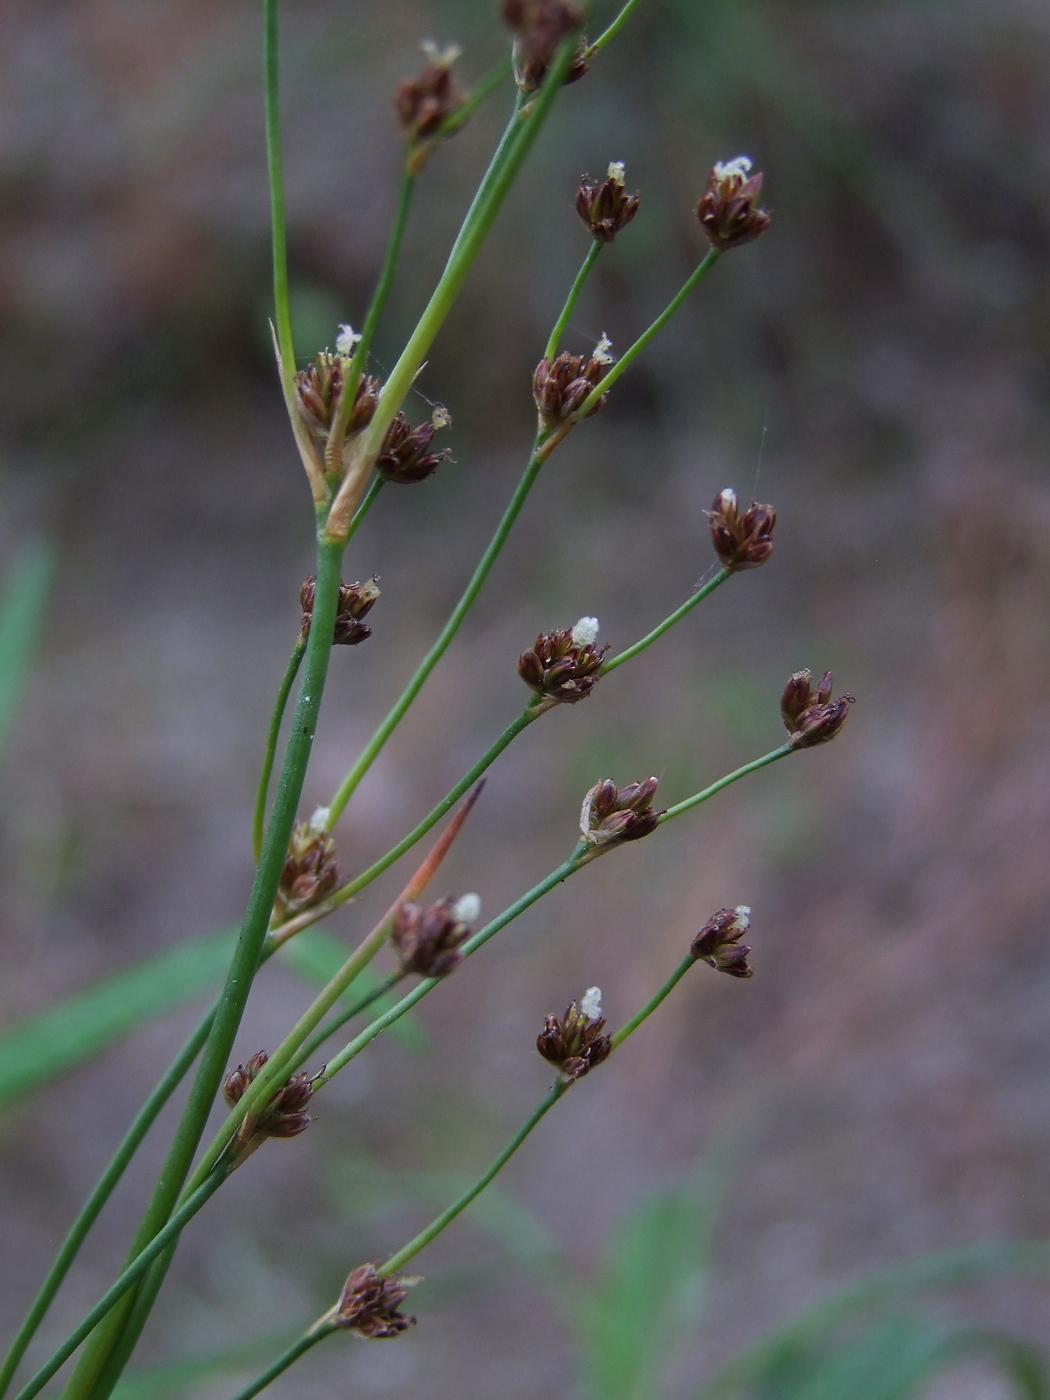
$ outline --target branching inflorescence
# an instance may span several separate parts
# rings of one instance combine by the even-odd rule
[[[532,377],[537,426],[522,477],[449,619],[328,803],[304,821],[297,814],[332,646],[357,646],[369,637],[379,593],[377,578],[348,584],[340,576],[347,545],[384,483],[411,486],[434,476],[450,454],[434,442],[452,423],[444,407],[414,426],[403,404],[539,130],[564,85],[582,78],[637,7],[631,0],[592,44],[584,36],[585,11],[572,0],[503,0],[502,17],[513,33],[513,57],[467,94],[453,74],[460,50],[426,45],[422,71],[398,85],[393,104],[406,149],[401,189],[386,256],[360,332],[340,325],[333,342],[297,371],[288,304],[277,100],[277,0],[265,0],[267,132],[273,215],[275,342],[281,385],[316,515],[317,568],[300,590],[301,622],[269,730],[253,824],[257,874],[225,988],[139,1117],[73,1229],[0,1369],[0,1394],[12,1377],[90,1226],[164,1102],[196,1060],[198,1068],[160,1179],[118,1278],[78,1327],[22,1387],[16,1400],[30,1400],[79,1347],[81,1354],[64,1393],[71,1400],[105,1400],[117,1382],[159,1292],[180,1232],[242,1162],[271,1137],[298,1137],[310,1124],[309,1103],[340,1070],[518,916],[588,863],[647,837],[740,779],[802,748],[828,742],[843,728],[852,696],[833,700],[830,672],[814,684],[808,670],[792,675],[780,703],[788,741],[667,808],[656,806],[658,779],[596,781],[583,799],[577,836],[565,859],[497,916],[479,927],[480,900],[472,893],[420,901],[479,795],[484,772],[522,731],[553,709],[580,704],[602,680],[653,644],[729,578],[769,560],[777,517],[771,506],[753,502],[743,510],[730,488],[718,492],[708,513],[718,572],[644,636],[612,656],[593,616],[540,634],[515,663],[527,691],[523,708],[443,799],[382,857],[353,877],[341,869],[333,833],[341,814],[451,643],[489,575],[545,463],[556,449],[609,401],[616,383],[724,254],[761,236],[771,219],[759,203],[763,178],[744,156],[714,164],[695,210],[707,251],[675,297],[619,358],[604,335],[589,355],[571,355],[560,343],[598,256],[628,230],[641,208],[620,161],[610,161],[603,178],[582,177],[574,200],[589,246]],[[667,982],[618,1031],[608,1033],[597,986],[543,1022],[535,1045],[557,1076],[537,1108],[470,1189],[389,1259],[356,1265],[336,1303],[244,1391],[253,1396],[323,1337],[348,1329],[368,1338],[396,1338],[415,1320],[400,1310],[406,1296],[405,1266],[481,1192],[551,1108],[579,1081],[607,1062],[698,961],[741,980],[750,977],[747,906],[721,909],[705,921]],[[393,282],[416,183],[434,153],[512,70],[517,90],[509,120],[433,293],[393,369],[382,379],[370,372],[370,347]],[[233,1067],[228,1059],[255,973],[279,945],[337,910],[426,836],[458,803],[460,808],[398,897],[276,1047]],[[312,1069],[305,1065],[348,1021],[397,988],[401,997]],[[393,966],[368,992],[354,996],[356,979],[389,942]],[[272,802],[269,796],[286,706],[298,678],[299,688]],[[228,1114],[209,1145],[200,1150],[208,1114],[223,1097]]]

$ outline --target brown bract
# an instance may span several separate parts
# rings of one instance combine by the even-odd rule
[[[327,831],[315,828],[311,823],[299,821],[294,824],[280,882],[274,910],[283,918],[288,918],[318,904],[340,886],[340,871],[336,856],[336,843]]]
[[[316,360],[294,376],[295,404],[301,418],[313,435],[322,440],[326,440],[331,429],[334,413],[342,388],[344,374],[350,363],[349,358],[322,352],[317,355]],[[380,382],[372,376],[364,375],[359,382],[347,427],[348,436],[357,433],[371,422],[379,398]]]
[[[605,376],[610,368],[610,362],[590,356],[576,356],[563,351],[552,362],[545,358],[541,360],[534,371],[533,384],[534,399],[542,422],[545,426],[551,427],[568,420]],[[607,396],[603,394],[586,416],[591,416],[604,406]]]
[[[749,176],[750,162],[743,157],[725,165],[717,164],[709,173],[704,191],[699,200],[696,213],[704,233],[713,247],[722,252],[741,246],[759,237],[769,226],[771,219],[769,212],[756,206],[765,177],[759,172]]]
[[[832,672],[826,671],[815,686],[808,668],[792,674],[781,699],[782,718],[795,748],[812,747],[829,741],[837,736],[844,724],[854,697],[848,694],[832,701]]]
[[[502,12],[505,23],[516,33],[514,52],[516,82],[523,92],[532,93],[540,86],[560,44],[583,24],[583,9],[572,0],[503,0]],[[566,77],[566,84],[575,82],[585,74],[588,68],[587,45],[581,40]]]
[[[334,1313],[328,1319],[338,1327],[355,1331],[368,1338],[383,1339],[400,1335],[416,1322],[416,1318],[399,1312],[399,1306],[407,1296],[407,1292],[397,1279],[380,1277],[375,1264],[369,1263],[356,1267],[347,1278]]]
[[[587,698],[599,678],[601,666],[609,645],[597,649],[591,644],[579,644],[573,641],[573,628],[538,635],[533,647],[520,655],[517,665],[519,675],[537,695],[556,703],[574,703]]]
[[[375,464],[378,471],[386,480],[398,484],[414,484],[425,480],[451,455],[448,448],[436,454],[429,451],[437,426],[434,421],[428,421],[412,429],[403,413],[399,411],[391,423]],[[444,410],[440,410],[442,426],[447,426],[448,416]]]
[[[750,978],[754,973],[747,961],[751,948],[739,941],[750,926],[750,911],[743,905],[735,908],[723,908],[710,918],[693,939],[690,950],[693,956],[704,961],[718,970],[738,978]]]
[[[562,1017],[547,1015],[543,1029],[537,1039],[537,1049],[543,1057],[558,1067],[565,1076],[574,1080],[582,1077],[608,1057],[612,1048],[610,1038],[602,1033],[605,1023],[605,1017],[589,1018],[573,1000]]]
[[[419,904],[408,902],[399,906],[391,933],[391,942],[398,953],[401,971],[429,978],[441,978],[451,973],[461,960],[460,946],[470,934],[470,926],[456,916],[456,900],[448,896],[424,910]]]
[[[612,173],[601,183],[588,176],[581,177],[576,197],[575,205],[578,215],[596,240],[602,242],[612,242],[618,234],[637,214],[640,203],[638,195],[626,195],[622,179]]]
[[[356,645],[371,636],[371,629],[361,621],[382,594],[378,586],[378,576],[374,576],[369,580],[349,584],[341,583],[333,634],[333,645]],[[303,610],[300,639],[304,642],[309,636],[316,586],[315,578],[311,576],[303,584],[300,593],[300,603]]]
[[[735,492],[726,487],[715,499],[708,514],[713,545],[720,561],[725,568],[734,572],[755,567],[765,562],[772,552],[776,513],[772,506],[752,502],[746,511],[740,512]]]
[[[599,849],[613,843],[639,839],[654,831],[663,812],[652,810],[651,804],[659,782],[654,776],[619,789],[612,780],[603,780],[594,786],[585,797],[581,813],[580,828],[584,839],[590,846]]]

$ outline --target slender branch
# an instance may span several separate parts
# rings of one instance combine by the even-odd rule
[[[376,475],[368,489],[351,522],[347,538],[348,545],[356,532],[360,524],[368,513],[383,487],[385,480],[382,476]]]
[[[655,628],[635,643],[603,664],[600,675],[604,676],[639,654],[655,642],[697,605],[705,599],[730,577],[730,571],[723,568]]]
[[[301,636],[294,646],[274,703],[256,795],[252,826],[252,841],[253,859],[258,863],[262,848],[265,825],[268,790],[273,769],[280,732],[288,699],[297,676],[306,647],[305,641]]]
[[[391,992],[406,975],[398,969],[389,973],[379,980],[370,992],[320,1026],[313,1036],[304,1042],[297,1053],[295,1063],[296,1068],[308,1059],[337,1031],[376,1002]]]
[[[446,117],[437,131],[437,138],[442,139],[447,138],[462,128],[474,113],[513,71],[513,66],[509,55],[505,55],[493,65],[471,90],[460,107]]]
[[[641,0],[628,0],[620,12],[598,39],[589,45],[587,51],[587,59],[589,60],[612,40],[621,30],[639,4]]]
[[[791,743],[786,743],[771,752],[740,767],[695,795],[676,804],[663,813],[659,819],[662,824],[692,809],[706,801],[736,781],[784,757],[796,752]]]
[[[591,245],[571,288],[565,304],[554,326],[544,352],[544,358],[552,362],[557,353],[559,344],[573,314],[581,293],[600,252],[605,244],[595,239]]]
[[[656,319],[616,362],[600,382],[582,402],[573,417],[577,420],[585,418],[594,408],[599,400],[612,386],[677,312],[693,290],[721,256],[719,250],[712,248],[662,313]]]
[[[237,1393],[233,1400],[251,1400],[298,1360],[306,1352],[339,1328],[331,1324],[310,1329],[289,1346],[265,1371]]]
[[[658,1007],[695,963],[697,958],[689,954],[682,961],[655,995],[610,1038],[613,1050],[618,1048]]]
[[[289,302],[286,241],[286,222],[279,111],[278,38],[278,0],[263,0],[264,28],[264,71],[266,148],[270,196],[275,320],[285,394],[290,403],[295,367],[295,354]]]

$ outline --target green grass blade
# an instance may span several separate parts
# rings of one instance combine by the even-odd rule
[[[2,758],[17,712],[42,627],[46,603],[54,570],[54,552],[43,540],[34,540],[24,545],[15,558],[0,598],[0,758]]]
[[[252,1339],[221,1350],[127,1373],[113,1392],[113,1400],[160,1400],[169,1395],[187,1392],[199,1382],[209,1377],[242,1372],[249,1375],[258,1367],[258,1356],[281,1351],[298,1335],[297,1331],[289,1330]]]

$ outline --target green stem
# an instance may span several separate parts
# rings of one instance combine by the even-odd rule
[[[510,56],[503,56],[471,90],[460,107],[444,119],[436,134],[435,140],[446,139],[462,128],[474,113],[505,79],[512,75],[513,67]]]
[[[281,354],[285,394],[290,403],[295,370],[295,355],[289,303],[287,262],[285,201],[280,137],[278,66],[278,0],[263,0],[264,26],[264,69],[266,146],[270,196],[275,320],[278,344]]]
[[[298,673],[306,647],[305,641],[300,637],[293,649],[276,697],[270,723],[262,767],[258,783],[252,825],[252,841],[253,859],[258,863],[262,848],[266,815],[267,799],[281,727],[288,699]]]
[[[232,1398],[232,1400],[251,1400],[269,1385],[300,1358],[306,1352],[319,1342],[339,1329],[331,1324],[308,1331],[299,1338],[263,1372]]]
[[[329,807],[329,830],[335,825],[357,787],[422,688],[432,671],[447,649],[484,584],[521,510],[545,459],[544,451],[537,439],[527,467],[473,575],[440,634],[423,659],[400,696],[383,720],[332,798]]]
[[[565,304],[552,331],[544,352],[544,358],[549,362],[555,358],[561,339],[574,312],[581,293],[600,252],[605,245],[596,239],[591,245],[572,286]]]
[[[376,475],[369,487],[351,522],[347,538],[348,545],[360,524],[368,513],[385,484],[385,480],[382,476]]]
[[[652,1014],[696,962],[696,958],[690,955],[682,961],[655,995],[611,1037],[612,1048],[616,1049]]]
[[[222,1078],[264,944],[313,741],[330,655],[340,581],[341,547],[319,538],[313,621],[303,665],[299,692],[273,807],[242,927],[197,1074],[149,1206],[132,1245],[129,1260],[137,1256],[169,1217],[179,1197]],[[87,1348],[65,1392],[66,1400],[86,1400],[119,1334],[133,1299],[114,1312]],[[196,1189],[202,1177],[198,1174],[191,1189]]]
[[[227,1178],[228,1170],[224,1168],[213,1173],[169,1220],[108,1290],[77,1327],[17,1394],[14,1400],[32,1400],[97,1325],[146,1272],[152,1263],[178,1235],[193,1216]]]
[[[789,742],[759,758],[744,765],[693,796],[673,806],[663,813],[658,821],[662,824],[708,800],[722,790],[740,779],[796,751]]]
[[[350,1020],[360,1014],[375,1002],[388,994],[405,975],[401,972],[395,970],[382,978],[368,994],[321,1026],[314,1035],[304,1042],[296,1056],[293,1068],[297,1068],[314,1054],[317,1049],[338,1030]]]
[[[722,254],[718,250],[712,248],[665,309],[648,328],[616,362],[600,382],[582,402],[574,415],[574,419],[582,420],[594,409],[598,401],[612,386],[676,313],[693,290]]]
[[[592,57],[613,39],[621,30],[639,4],[641,0],[628,0],[620,12],[598,39],[588,46],[587,54],[588,60]]]
[[[210,1009],[188,1039],[131,1124],[98,1182],[70,1228],[54,1261],[11,1345],[0,1369],[0,1398],[5,1393],[19,1364],[66,1276],[82,1244],[149,1129],[201,1050],[209,1032],[213,1013]]]
[[[697,605],[705,599],[730,577],[730,571],[723,568],[712,578],[655,628],[637,642],[603,664],[601,671],[602,676],[606,675],[639,654],[655,642]]]
[[[409,1242],[389,1258],[378,1271],[381,1276],[395,1274],[450,1224],[488,1185],[514,1154],[546,1114],[567,1091],[573,1081],[559,1078],[542,1101],[484,1172],[461,1196]]]

